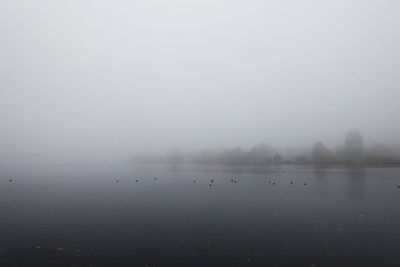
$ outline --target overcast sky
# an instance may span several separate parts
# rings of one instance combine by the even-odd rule
[[[265,1],[200,0],[136,1],[101,1],[77,0],[61,1],[0,0],[0,162],[22,162],[32,160],[38,152],[44,160],[65,161],[87,160],[92,161],[119,159],[137,153],[162,151],[176,145],[186,149],[241,146],[245,148],[263,142],[279,148],[310,146],[319,140],[330,146],[342,143],[346,130],[357,127],[363,134],[366,142],[382,141],[395,145],[400,136],[400,1],[337,0],[327,1]]]

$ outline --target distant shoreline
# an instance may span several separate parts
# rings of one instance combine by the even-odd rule
[[[332,163],[314,163],[310,162],[308,163],[304,163],[286,162],[279,164],[253,164],[231,163],[225,163],[217,162],[213,163],[209,162],[205,163],[206,162],[173,162],[153,161],[155,162],[147,161],[134,161],[133,164],[153,164],[176,165],[199,165],[210,166],[214,165],[225,166],[229,166],[252,167],[271,167],[275,166],[275,167],[288,165],[289,166],[302,166],[325,167],[383,167],[400,167],[400,162],[390,163],[367,163],[363,162],[359,163],[348,163],[344,162]]]

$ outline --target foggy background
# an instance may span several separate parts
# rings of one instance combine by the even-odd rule
[[[342,144],[347,130],[357,128],[363,135],[365,143],[384,142],[393,148],[399,145],[400,83],[400,1],[394,1],[183,1],[28,1],[0,0],[0,163],[75,162],[100,162],[121,160],[139,153],[160,153],[175,145],[187,150],[220,147],[249,147],[259,143],[267,143],[281,150],[311,146],[318,140],[330,146]]]

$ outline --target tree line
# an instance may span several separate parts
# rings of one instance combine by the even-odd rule
[[[247,150],[245,150],[239,147],[226,149],[207,149],[191,152],[183,152],[177,147],[172,148],[163,156],[146,156],[136,157],[135,160],[140,162],[187,163],[214,164],[258,165],[301,164],[316,164],[320,165],[335,164],[400,164],[400,161],[394,156],[392,151],[382,143],[377,143],[370,145],[366,150],[362,134],[357,130],[349,130],[345,136],[343,144],[339,146],[333,151],[324,145],[322,141],[317,141],[309,150],[299,154],[287,153],[284,155],[272,147],[266,144],[259,144]]]

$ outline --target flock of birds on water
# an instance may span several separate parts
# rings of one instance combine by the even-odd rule
[[[210,179],[210,182],[209,187],[212,187],[213,183],[214,183],[214,179]],[[230,182],[235,183],[237,183],[237,180],[235,179],[230,179]],[[270,179],[268,182],[269,184],[276,185],[276,182],[272,182]],[[119,183],[119,179],[116,179],[115,182],[118,183]],[[309,184],[307,183],[302,183],[305,185],[303,186],[307,186]],[[292,181],[290,181],[290,184],[294,184],[294,182]],[[397,185],[397,188],[400,189],[400,185]],[[135,182],[139,182],[138,178],[137,180],[136,178]],[[196,183],[196,179],[195,180],[194,178],[193,183]],[[155,176],[154,181],[157,181],[157,179]],[[10,182],[12,181],[11,179]]]
[[[212,186],[214,182],[214,179],[211,179],[210,182],[209,187],[213,187]],[[237,183],[237,180],[235,179],[230,179],[230,182],[235,183]],[[273,184],[271,185],[276,185],[276,182],[273,182],[269,180],[268,183]],[[154,177],[154,181],[156,181],[159,179],[156,177]],[[119,179],[116,179],[115,182],[118,183],[119,183]],[[136,179],[135,181],[136,183],[139,182],[139,179]],[[9,179],[9,182],[13,182],[13,179]],[[309,184],[305,183],[304,182],[304,186],[306,186]],[[400,189],[400,185],[397,185],[397,188]],[[196,183],[196,179],[195,180],[194,178],[193,183]],[[291,180],[290,184],[294,184],[293,180],[292,182]]]
[[[214,181],[214,179],[211,179],[210,182],[209,187],[211,187],[213,185]],[[230,179],[230,182],[235,183],[237,183],[237,180],[235,179]],[[271,185],[276,185],[276,182],[268,181],[268,183],[273,184]],[[119,179],[116,179],[115,182],[118,183],[119,183]],[[137,180],[136,178],[135,182],[139,182],[138,178]],[[194,178],[193,183],[196,183],[196,179],[195,180]],[[155,176],[154,181],[157,181],[157,179]],[[290,184],[292,184],[295,182],[291,181]],[[307,183],[304,183],[305,186],[307,186]],[[400,184],[398,187],[400,188]]]

